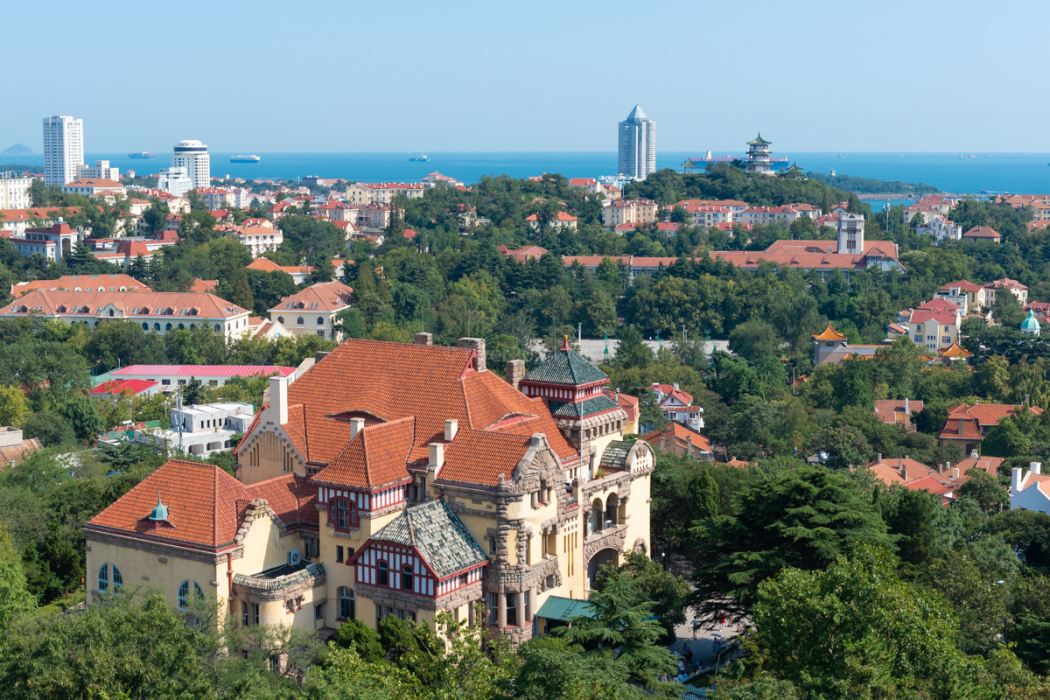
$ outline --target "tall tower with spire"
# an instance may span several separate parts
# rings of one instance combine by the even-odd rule
[[[618,171],[619,175],[638,179],[644,179],[656,170],[656,123],[646,116],[640,106],[636,105],[626,119],[619,123],[619,160]]]

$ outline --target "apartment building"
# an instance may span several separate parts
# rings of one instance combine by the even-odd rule
[[[352,183],[346,190],[346,203],[351,205],[392,204],[396,196],[404,196],[410,198],[422,198],[429,185],[424,183]]]
[[[82,165],[78,165],[76,169],[76,180],[110,180],[120,182],[119,168],[111,167],[109,160],[96,160],[94,166]]]
[[[0,172],[0,210],[19,209],[28,209],[32,203],[29,191],[33,178],[22,176],[12,171]],[[2,220],[2,213],[0,213],[0,220]]]
[[[118,182],[114,180],[104,179],[77,179],[62,185],[62,192],[69,194],[75,194],[85,196],[93,196],[99,193],[110,193],[115,195],[124,196],[126,192],[125,188]]]
[[[75,119],[71,116],[59,116],[43,119],[44,169],[44,184],[49,185],[55,184],[63,185],[77,179],[77,166],[82,165],[84,160],[83,123],[81,119]]]
[[[46,228],[25,228],[23,233],[19,236],[13,236],[9,239],[18,252],[27,257],[38,254],[51,261],[59,261],[71,255],[77,243],[83,239],[83,235],[78,230],[67,225],[60,216],[58,223]]]
[[[659,206],[652,200],[621,200],[611,202],[603,208],[603,227],[609,230],[613,230],[618,226],[624,224],[646,224],[655,222],[659,211]]]
[[[317,335],[325,339],[336,340],[340,339],[336,326],[336,317],[339,312],[350,307],[352,292],[351,288],[339,281],[333,281],[313,285],[281,300],[270,312],[271,321],[285,327],[291,335]]]
[[[224,235],[239,242],[249,249],[253,258],[258,258],[267,252],[275,252],[283,242],[283,234],[279,229],[248,225],[243,226],[231,226],[221,230]]]

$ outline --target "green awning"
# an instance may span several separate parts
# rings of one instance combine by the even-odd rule
[[[537,617],[567,622],[574,617],[592,617],[591,606],[587,601],[561,597],[551,595],[543,604],[536,614]]]

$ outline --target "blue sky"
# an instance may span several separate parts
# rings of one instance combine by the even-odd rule
[[[18,141],[40,151],[42,117],[62,113],[84,118],[86,151],[167,150],[180,138],[200,138],[215,152],[339,151],[614,151],[617,125],[637,102],[658,125],[658,148],[667,151],[737,150],[758,131],[789,151],[993,151],[1050,152],[1050,96],[1044,87],[1050,2],[759,2],[660,2],[436,1],[276,3],[264,0],[161,3],[47,1],[8,3],[4,11],[8,97],[0,114],[0,150]]]

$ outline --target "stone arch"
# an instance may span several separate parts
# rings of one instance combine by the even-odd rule
[[[589,588],[594,588],[600,568],[604,565],[618,566],[620,562],[620,554],[615,548],[604,548],[594,554],[587,563],[587,573]]]
[[[606,525],[613,527],[620,524],[621,519],[619,514],[620,498],[616,493],[612,493],[607,497],[606,506],[604,513],[604,519],[603,530]]]
[[[632,548],[634,552],[642,554],[648,556],[648,548],[647,544],[643,538],[638,538],[635,542]]]
[[[589,532],[596,533],[602,530],[604,522],[604,507],[600,497],[595,497],[592,502],[591,512],[589,520]]]

